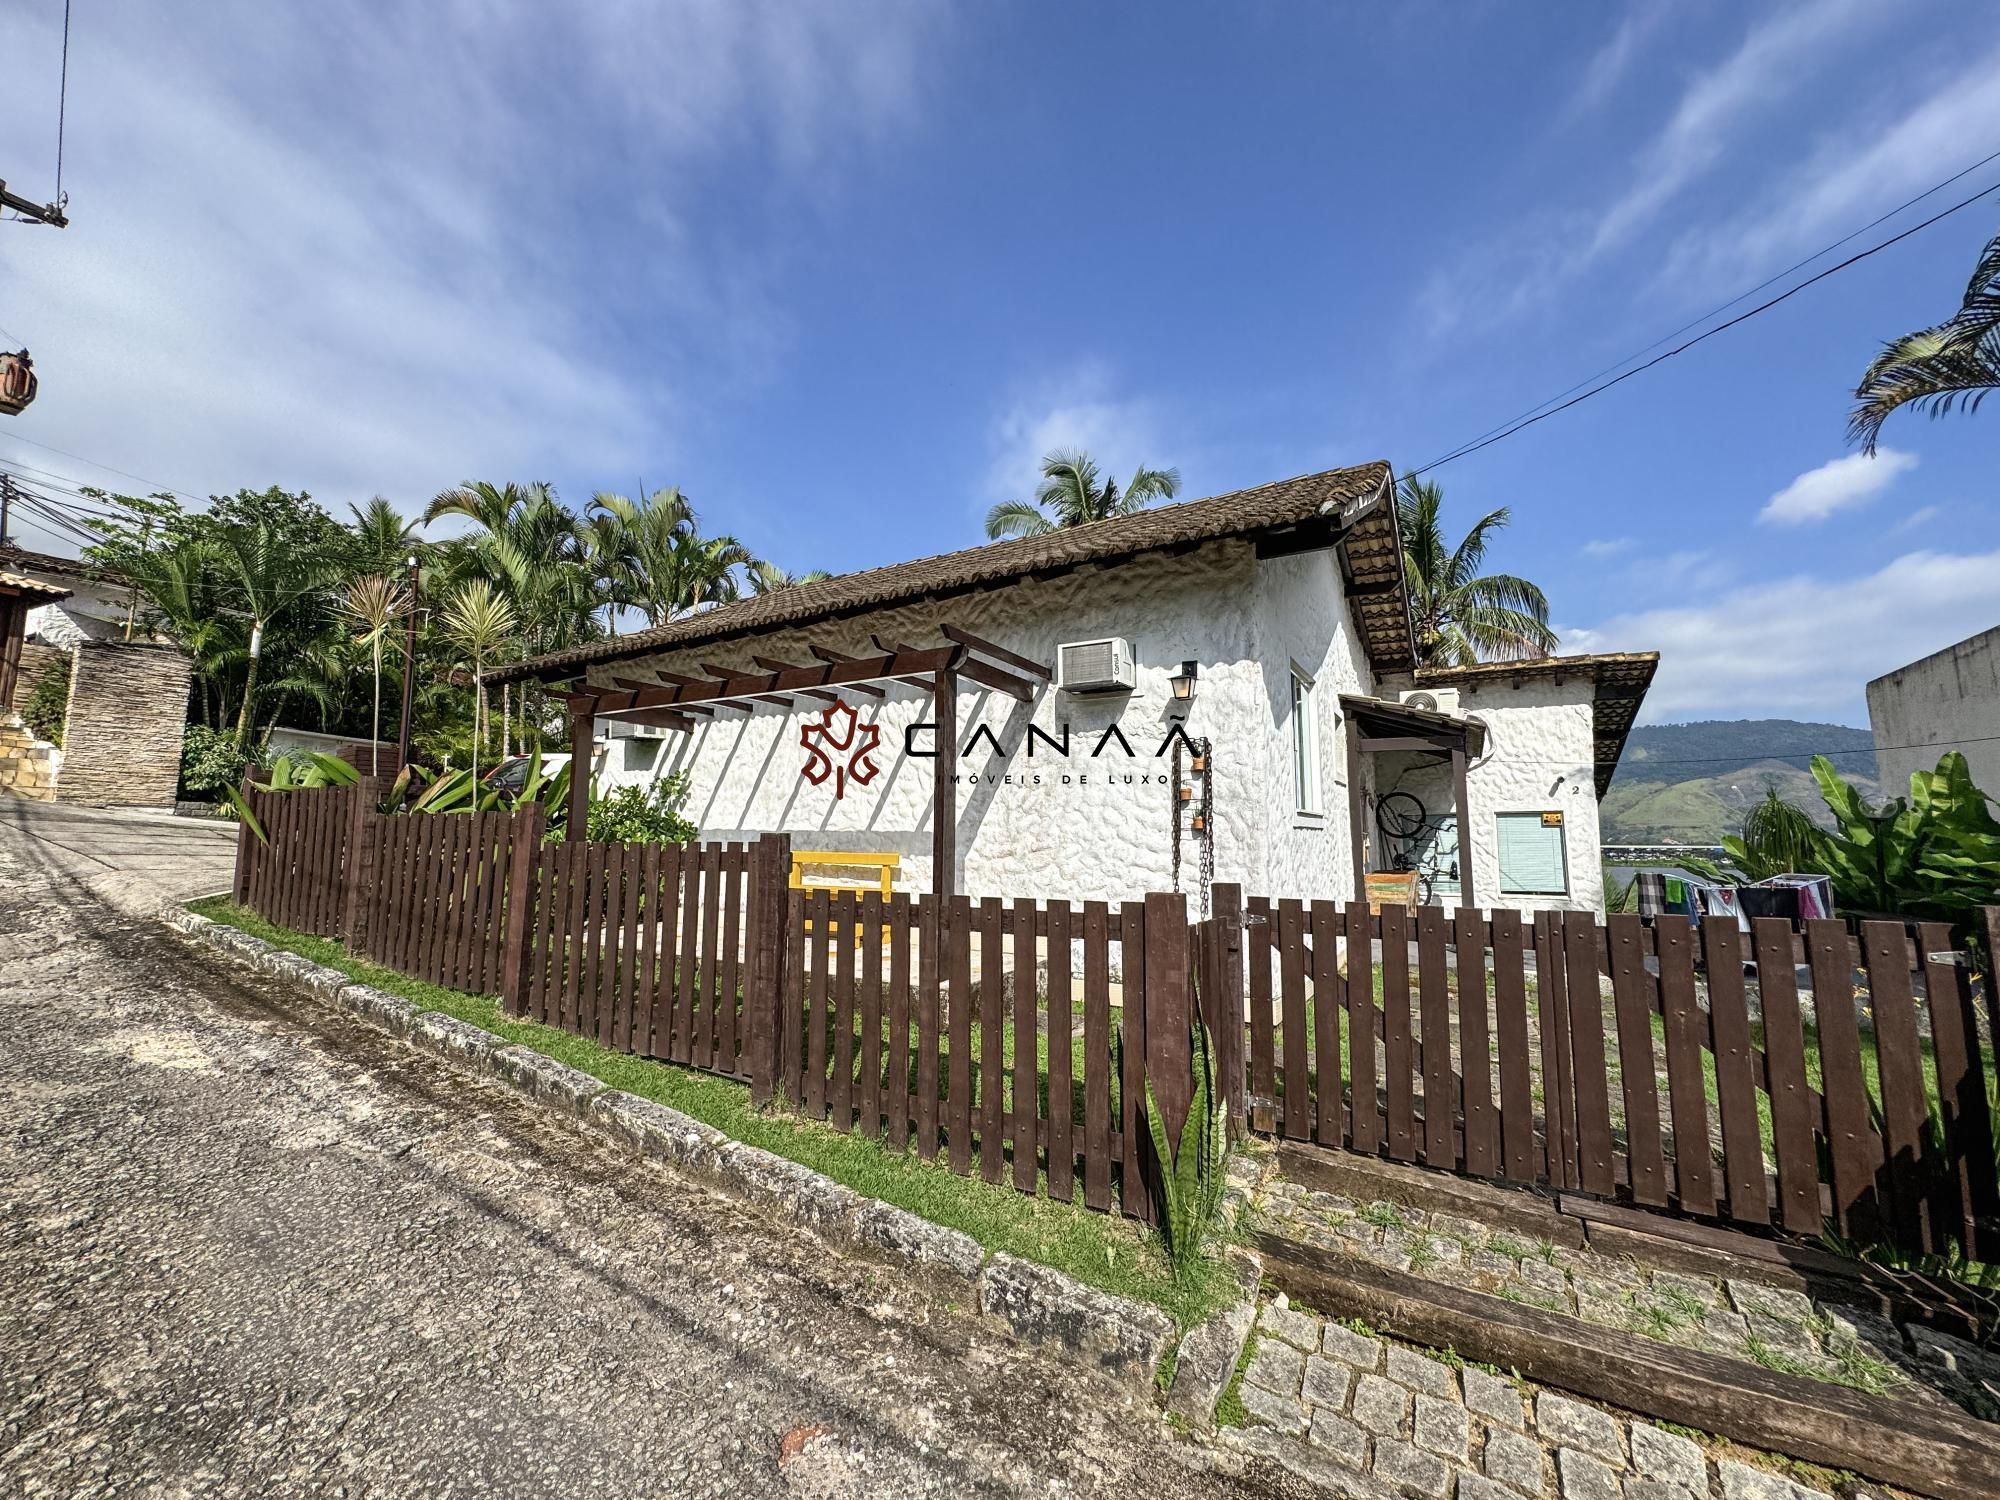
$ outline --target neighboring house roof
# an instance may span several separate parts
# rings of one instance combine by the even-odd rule
[[[1625,743],[1659,662],[1657,651],[1548,657],[1530,660],[1484,663],[1469,667],[1421,668],[1414,674],[1417,685],[1482,687],[1587,676],[1595,683],[1593,720],[1596,793],[1601,799],[1607,792]]]
[[[507,665],[488,674],[488,682],[569,675],[580,668],[872,611],[921,599],[938,599],[1065,573],[1087,564],[1112,566],[1155,551],[1184,549],[1227,538],[1255,538],[1274,555],[1340,543],[1353,615],[1365,648],[1378,671],[1409,670],[1413,646],[1388,464],[1374,463],[1299,477],[1221,496],[1148,509],[1126,516],[818,581],[704,610],[655,627]]]
[[[77,558],[70,558],[33,551],[10,545],[0,547],[0,568],[31,574],[47,574],[59,577],[114,584],[124,584],[129,580],[119,571]]]
[[[72,590],[52,585],[24,575],[0,569],[0,592],[28,597],[42,604],[69,597]]]

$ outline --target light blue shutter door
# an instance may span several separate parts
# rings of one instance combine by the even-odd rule
[[[1562,894],[1568,889],[1564,854],[1564,831],[1562,825],[1544,826],[1540,813],[1498,814],[1497,825],[1501,891],[1528,894]]]

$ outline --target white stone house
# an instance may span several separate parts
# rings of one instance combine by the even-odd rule
[[[706,841],[788,832],[795,850],[897,854],[897,889],[1081,901],[1180,888],[1198,904],[1206,881],[1237,882],[1249,896],[1352,899],[1358,870],[1430,854],[1433,899],[1492,907],[1597,909],[1602,903],[1597,808],[1657,660],[1652,654],[1564,658],[1451,671],[1416,671],[1389,467],[1377,464],[1314,475],[1057,532],[844,576],[698,612],[664,625],[511,666],[493,676],[566,684],[578,733],[606,741],[601,782],[641,784],[686,771],[689,815]],[[1421,802],[1421,831],[1410,840],[1384,837],[1376,800],[1394,792]],[[1105,655],[1129,650],[1129,671],[1100,671]],[[1444,711],[1403,701],[1422,691]],[[1463,827],[1470,857],[1452,861]]]

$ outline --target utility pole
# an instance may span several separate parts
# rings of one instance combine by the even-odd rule
[[[410,584],[405,636],[405,650],[399,743],[400,767],[410,764],[418,607],[420,598],[421,575],[419,558],[413,552],[407,560]]]
[[[9,530],[9,523],[14,495],[12,475],[0,470],[0,546],[12,546],[12,540]]]
[[[133,634],[138,588],[135,580],[130,587],[127,616],[124,626],[124,641],[130,643]],[[141,557],[142,561],[147,557],[150,532],[150,517],[146,517],[142,522],[141,545]]]
[[[13,211],[32,221],[59,228],[67,227],[69,222],[59,203],[38,205],[6,190],[5,180],[0,178],[0,206]]]

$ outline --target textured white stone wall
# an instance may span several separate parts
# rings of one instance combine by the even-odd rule
[[[1965,755],[1974,784],[1993,798],[2000,799],[2000,627],[1979,634],[1868,683],[1867,700],[1882,790],[1888,795],[1907,796],[1911,772],[1935,770],[1939,758],[1954,748]]]
[[[1172,757],[1155,754],[1177,718],[1167,680],[1186,658],[1200,662],[1200,689],[1184,720],[1187,734],[1216,741],[1216,879],[1264,889],[1270,825],[1263,761],[1271,710],[1255,651],[1256,559],[1247,543],[1224,544],[922,605],[597,669],[600,683],[654,665],[697,676],[706,662],[753,671],[752,654],[804,663],[808,640],[857,656],[871,651],[870,632],[915,645],[934,645],[938,622],[952,622],[1035,660],[1053,662],[1057,643],[1124,634],[1138,662],[1138,687],[1130,694],[1079,697],[1044,686],[1030,704],[964,681],[958,703],[961,746],[983,725],[1011,754],[998,755],[984,739],[959,761],[959,888],[969,894],[1115,900],[1172,887]],[[657,768],[646,751],[614,755],[607,774],[615,783],[687,768],[693,785],[687,809],[706,839],[789,831],[797,848],[896,852],[902,857],[898,889],[928,891],[934,761],[904,755],[905,727],[933,718],[928,692],[891,684],[883,700],[847,692],[844,699],[881,732],[880,776],[837,801],[831,784],[805,783],[800,728],[818,709],[717,715],[689,736],[669,735]],[[1070,756],[1025,744],[1030,723],[1058,738],[1064,720],[1070,725]],[[1090,751],[1116,725],[1136,754],[1127,759],[1115,740],[1095,759]],[[1191,833],[1183,833],[1188,886],[1197,867]]]
[[[1603,894],[1598,803],[1594,788],[1592,679],[1582,674],[1560,682],[1534,678],[1517,687],[1500,684],[1461,690],[1460,710],[1486,722],[1487,750],[1468,772],[1474,894],[1478,906],[1525,910],[1602,910]],[[1498,812],[1563,812],[1569,891],[1566,896],[1535,896],[1505,892],[1500,887],[1496,818]],[[1431,812],[1452,812],[1454,805],[1450,766],[1409,754],[1375,756],[1380,791],[1405,790],[1419,796]],[[1448,907],[1457,905],[1457,887],[1442,882],[1434,894]],[[1384,685],[1384,696],[1393,696],[1394,686]]]

